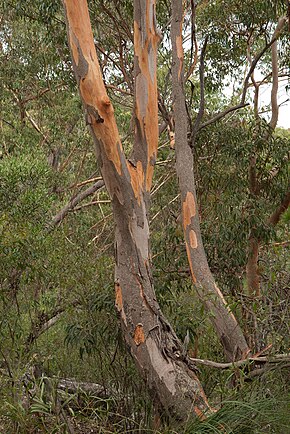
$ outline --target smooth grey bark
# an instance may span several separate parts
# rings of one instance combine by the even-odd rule
[[[198,294],[210,313],[210,318],[221,342],[227,360],[232,361],[245,358],[250,351],[243,333],[217,285],[210,270],[202,242],[196,196],[193,166],[193,157],[191,148],[188,143],[187,132],[187,114],[184,87],[184,77],[183,58],[182,37],[183,7],[182,0],[172,0],[172,14],[171,35],[173,55],[172,71],[173,83],[173,102],[175,122],[175,134],[176,168],[181,195],[182,215],[184,234],[188,259],[190,267],[192,279]]]

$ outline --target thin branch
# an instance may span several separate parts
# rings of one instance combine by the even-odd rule
[[[27,340],[27,344],[30,345],[36,340],[44,333],[50,329],[51,327],[55,325],[63,314],[65,310],[62,310],[56,314],[44,323],[41,326],[38,330],[32,333],[31,334]]]
[[[128,91],[113,85],[105,84],[107,85],[105,85],[107,89],[112,89],[118,92],[122,93],[126,95],[132,96],[133,95],[132,92],[130,92]]]
[[[198,46],[196,36],[196,27],[195,23],[196,15],[196,8],[195,1],[191,0],[191,7],[192,11],[191,18],[191,36],[190,34],[191,40],[191,64],[185,78],[186,82],[192,74],[196,66],[198,59]],[[193,45],[194,47],[194,58],[192,63],[193,51]]]
[[[257,64],[266,51],[267,51],[278,38],[280,35],[286,21],[286,17],[283,17],[279,19],[279,20],[275,30],[271,39],[260,52],[256,55],[246,76],[244,83],[242,95],[241,99],[241,103],[244,103],[245,101],[248,84],[248,82]]]
[[[180,193],[177,194],[179,195],[177,195],[170,201],[159,210],[152,218],[150,222],[151,225],[152,223],[158,216],[162,211],[168,207],[180,197]]]
[[[76,184],[72,184],[72,185],[67,188],[69,189],[79,188],[81,187],[88,184],[98,182],[96,181],[102,180],[102,177],[99,176],[99,177],[90,178],[86,180]]]
[[[124,73],[122,69],[119,64],[106,53],[105,50],[96,43],[95,44],[94,43],[96,50],[100,51],[107,59],[109,59],[116,68],[117,69],[121,72]]]
[[[257,64],[266,51],[271,47],[273,43],[277,40],[281,33],[287,18],[282,16],[279,20],[275,30],[271,39],[259,53],[255,57],[252,62],[249,70],[246,76],[244,81],[242,94],[240,103],[221,112],[201,125],[198,129],[198,131],[213,123],[227,115],[227,114],[249,105],[249,103],[245,103],[246,95],[248,87],[248,83],[251,76]]]
[[[198,131],[217,121],[222,118],[228,114],[232,112],[240,109],[245,107],[249,105],[249,103],[241,103],[239,104],[228,108],[222,112],[219,113],[215,116],[202,124],[198,129]]]
[[[10,122],[2,118],[0,118],[0,122],[1,121],[5,123],[11,127],[11,128],[16,129],[16,127]]]
[[[257,122],[259,121],[258,104],[259,106],[259,89],[260,85],[258,85],[255,79],[254,72],[254,70],[253,70],[250,77],[255,90],[254,91],[254,102],[253,100],[254,108],[254,115]],[[249,37],[247,43],[247,58],[251,69],[252,62],[251,51],[251,37]],[[250,83],[247,83],[247,89],[249,84]]]
[[[288,102],[289,102],[290,99],[288,98],[282,102],[278,105],[278,109],[279,108]]]
[[[271,104],[272,114],[271,119],[269,123],[270,129],[274,130],[277,124],[279,110],[277,98],[278,90],[278,60],[277,43],[277,39],[273,44],[271,48],[272,68],[272,81],[271,100]]]
[[[65,168],[66,168],[75,152],[75,151],[77,147],[77,145],[74,145],[72,149],[67,157],[60,167],[58,171],[59,173],[63,172]]]
[[[24,111],[24,112],[29,121],[33,127],[43,138],[44,139],[44,143],[48,142],[48,135],[46,135],[42,132],[40,128],[36,122],[31,116],[27,110]]]
[[[274,365],[268,366],[270,365],[267,365],[261,368],[258,368],[254,370],[247,373],[247,377],[246,380],[250,380],[255,377],[260,376],[265,373],[276,369],[279,368],[284,368],[282,369],[289,368],[290,366],[290,364],[288,363],[286,364],[281,365],[283,366],[277,365],[279,366]]]
[[[50,315],[43,319],[42,314],[40,314],[32,328],[32,330],[26,340],[26,347],[27,351],[33,342],[38,339],[41,335],[47,331],[56,324],[61,317],[66,311],[68,307],[75,307],[79,305],[79,301],[75,300],[68,306],[62,306],[55,309]]]
[[[277,246],[286,247],[290,245],[290,241],[282,241],[284,242],[279,242],[273,243],[273,246]]]
[[[38,99],[50,91],[51,91],[51,88],[47,88],[40,90],[36,95],[32,95],[28,96],[21,101],[23,103],[21,104],[26,104],[28,102]],[[63,82],[55,87],[55,90],[61,89],[62,87],[66,87],[66,86]]]
[[[107,204],[111,203],[111,200],[95,200],[97,201],[92,201],[88,203],[78,206],[73,209],[73,211],[77,211],[90,206],[101,204]]]
[[[216,362],[209,360],[200,359],[194,358],[189,359],[194,363],[203,365],[215,368],[222,369],[237,368],[249,363],[249,362],[262,363],[277,363],[286,362],[290,361],[290,355],[286,354],[278,354],[274,356],[247,357],[248,358],[234,362],[222,363]]]
[[[91,186],[85,190],[81,192],[71,199],[68,204],[63,207],[53,218],[49,224],[50,229],[51,229],[61,222],[66,216],[69,212],[73,210],[80,202],[100,189],[104,186],[104,182],[103,180],[99,180]]]
[[[256,81],[256,84],[260,86],[265,85],[272,83],[272,72],[268,74],[261,80],[260,81]],[[283,81],[288,80],[288,74],[279,74],[278,76],[279,82]],[[248,88],[252,87],[253,85],[254,84],[250,83],[248,84]]]
[[[196,135],[197,132],[204,113],[205,102],[205,98],[204,73],[205,65],[204,65],[206,49],[208,41],[208,36],[206,36],[201,52],[200,63],[199,73],[200,77],[200,100],[199,111],[194,124],[193,127],[191,141],[192,145],[194,143]]]

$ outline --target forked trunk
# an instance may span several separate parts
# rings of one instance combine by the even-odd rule
[[[172,417],[181,420],[187,419],[191,415],[203,416],[210,408],[193,366],[187,357],[183,355],[182,346],[172,328],[163,315],[156,300],[150,268],[148,209],[153,170],[157,152],[158,130],[156,68],[156,54],[159,37],[156,30],[155,15],[155,0],[134,1],[135,92],[136,137],[132,159],[126,160],[121,144],[112,106],[105,89],[94,45],[86,0],[64,0],[69,42],[76,77],[85,112],[98,153],[103,178],[113,203],[113,211],[116,228],[116,273],[115,278],[116,308],[120,315],[124,336],[137,365],[153,396]]]

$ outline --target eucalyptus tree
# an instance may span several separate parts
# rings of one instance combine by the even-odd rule
[[[250,350],[242,331],[224,299],[209,268],[203,247],[198,219],[205,228],[208,220],[211,225],[204,238],[213,241],[207,250],[219,251],[224,240],[222,228],[230,228],[227,218],[234,212],[245,231],[266,232],[266,225],[257,226],[257,220],[263,221],[257,209],[267,193],[268,203],[282,190],[278,185],[285,174],[285,141],[270,134],[263,121],[254,123],[255,128],[249,128],[251,116],[247,108],[246,94],[251,83],[254,70],[264,54],[270,71],[272,61],[267,56],[277,37],[285,31],[285,25],[274,30],[285,11],[285,2],[258,2],[248,1],[243,3],[228,1],[207,2],[155,1],[95,1],[89,3],[94,34],[93,39],[85,1],[64,0],[67,16],[68,38],[86,120],[94,140],[103,179],[98,179],[92,153],[84,172],[89,179],[81,183],[77,182],[84,165],[81,151],[87,152],[87,137],[78,118],[79,109],[73,86],[68,51],[64,43],[64,23],[57,1],[37,2],[39,12],[33,3],[11,2],[24,21],[16,22],[12,33],[16,36],[4,53],[11,60],[2,64],[5,71],[4,90],[6,100],[13,99],[13,110],[6,111],[3,131],[16,129],[15,135],[9,134],[9,146],[4,150],[6,161],[10,160],[11,146],[23,152],[22,142],[27,144],[29,154],[40,148],[49,154],[52,170],[47,172],[43,169],[45,181],[62,175],[65,168],[69,168],[66,182],[74,187],[72,197],[64,196],[69,203],[58,213],[62,200],[56,200],[51,207],[55,216],[50,223],[51,228],[60,223],[85,198],[97,192],[104,182],[111,198],[116,229],[115,238],[115,302],[126,341],[141,373],[156,399],[177,418],[186,418],[193,408],[195,415],[201,416],[210,409],[191,360],[175,332],[161,311],[154,292],[149,236],[149,218],[153,171],[157,156],[158,134],[167,129],[176,157],[176,168],[181,196],[182,226],[192,282],[207,310],[223,347],[226,358],[230,361],[245,357]],[[215,264],[214,275],[223,277],[219,282],[237,292],[230,280],[233,274],[231,266],[240,252],[239,245]],[[260,199],[256,196],[249,207],[249,180],[247,172],[253,151],[253,137],[257,155],[256,166],[259,171]],[[238,89],[227,107],[221,108],[223,81],[229,73],[236,79]],[[82,292],[82,274],[66,272],[59,271],[61,284],[75,286]],[[239,164],[239,191],[227,176]],[[29,174],[34,165],[32,156],[21,167],[26,170],[25,185],[29,183]],[[45,188],[46,200],[52,192],[62,195],[63,187],[57,184]],[[45,47],[32,55],[29,38],[36,44],[38,35]],[[34,321],[36,332],[29,335],[29,339],[36,340],[43,316]],[[73,224],[69,231],[82,240],[82,228]],[[282,54],[281,63],[285,62],[285,41],[278,48]],[[23,192],[23,177],[19,176],[19,198]],[[226,122],[215,124],[231,113],[237,113]],[[84,191],[75,190],[90,183],[93,178],[95,183]],[[157,50],[163,33],[164,38],[157,63]],[[27,37],[25,20],[32,23]],[[249,224],[245,226],[243,216],[248,212]],[[216,220],[216,215],[225,219],[224,225]],[[9,213],[4,216],[5,225],[13,213]],[[244,267],[247,260],[245,250],[242,256]],[[5,183],[9,185],[10,164]],[[69,249],[63,250],[69,263]],[[270,212],[271,207],[263,206],[262,211]],[[21,45],[24,41],[23,54],[19,56]],[[245,82],[241,79],[246,64]],[[209,237],[217,231],[216,241]],[[131,29],[134,13],[134,37]],[[40,243],[44,233],[40,231],[38,238]],[[90,247],[91,263],[95,257]],[[282,199],[280,212],[286,207]],[[91,228],[95,216],[90,214]],[[5,31],[9,40],[9,24]],[[205,215],[208,209],[215,215]],[[41,33],[46,25],[49,32]],[[117,129],[112,102],[118,123]],[[10,75],[18,79],[11,82]],[[171,69],[171,45],[173,61]],[[237,242],[230,239],[228,245]],[[238,228],[237,238],[242,235]],[[73,103],[69,105],[71,94]]]
[[[261,296],[259,264],[259,249],[261,244],[266,243],[272,238],[275,226],[289,205],[289,176],[287,169],[289,142],[287,138],[275,133],[279,114],[278,93],[280,80],[289,80],[289,42],[287,38],[287,2],[282,1],[272,2],[253,2],[249,0],[242,5],[235,2],[215,2],[203,9],[200,7],[197,21],[204,36],[208,38],[207,55],[211,66],[206,69],[207,88],[221,86],[223,80],[235,82],[231,99],[231,105],[223,111],[201,123],[200,130],[202,141],[202,130],[232,111],[242,108],[244,104],[249,106],[234,121],[234,127],[240,136],[241,149],[236,144],[234,152],[240,155],[239,181],[234,189],[240,197],[239,206],[241,208],[239,238],[243,233],[248,239],[248,246],[240,245],[243,251],[239,256],[243,256],[246,278],[247,294],[253,302]],[[271,94],[269,98],[268,121],[262,116],[266,109],[260,105],[261,88],[267,84],[271,84]],[[205,104],[200,97],[200,106],[206,109],[211,105],[208,95]],[[250,342],[259,349],[261,344],[254,342],[249,332]],[[252,88],[252,99],[247,96]],[[257,71],[263,77],[257,80]],[[227,158],[232,158],[225,152]],[[252,310],[251,305],[246,308]]]
[[[112,201],[116,229],[115,240],[115,255],[116,265],[115,276],[116,308],[119,313],[126,341],[142,375],[162,406],[177,418],[185,419],[192,408],[198,416],[209,410],[209,405],[196,375],[194,367],[183,353],[181,343],[160,309],[155,296],[151,274],[149,240],[148,210],[154,165],[157,157],[158,135],[158,119],[156,61],[158,45],[160,38],[156,25],[155,0],[149,0],[143,3],[134,2],[134,33],[135,65],[134,69],[135,83],[135,140],[132,156],[126,160],[121,143],[112,105],[105,88],[95,48],[86,1],[64,1],[69,41],[73,63],[81,97],[100,161],[101,171]]]
[[[135,137],[132,155],[126,160],[120,139],[111,102],[106,91],[94,44],[86,2],[64,1],[69,41],[74,68],[87,120],[95,143],[103,177],[112,201],[116,230],[116,268],[115,275],[116,307],[120,314],[122,326],[126,340],[141,372],[149,386],[157,395],[164,408],[169,409],[178,417],[185,417],[192,406],[198,416],[210,408],[189,360],[172,328],[161,312],[155,296],[150,267],[150,260],[148,216],[153,170],[157,155],[158,137],[158,128],[156,60],[157,48],[160,36],[156,26],[155,2],[149,0],[142,4],[136,1],[134,5],[134,96]],[[196,209],[191,152],[187,142],[187,128],[181,127],[185,113],[185,100],[183,88],[183,62],[182,35],[183,7],[181,2],[173,2],[172,29],[174,76],[173,94],[175,101],[175,122],[181,154],[177,152],[177,165],[182,195],[183,221],[187,249],[193,280],[200,289],[201,296],[208,299],[207,303],[213,314],[213,320],[228,357],[245,357],[249,350],[242,332],[210,274],[202,245]]]

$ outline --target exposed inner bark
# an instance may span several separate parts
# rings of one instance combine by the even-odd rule
[[[104,86],[94,45],[86,0],[64,0],[69,40],[74,69],[87,119],[98,153],[103,178],[112,200],[114,217],[116,226],[116,265],[115,278],[116,308],[120,315],[121,323],[125,338],[139,370],[154,397],[168,414],[179,420],[187,419],[191,414],[202,417],[210,408],[192,364],[187,356],[182,356],[182,345],[168,322],[164,317],[156,300],[150,269],[150,262],[148,212],[149,194],[157,151],[158,131],[156,69],[156,55],[159,36],[156,30],[155,9],[155,0],[135,1],[134,25],[135,33],[135,101],[136,135],[132,160],[126,160],[122,148],[112,106]]]

